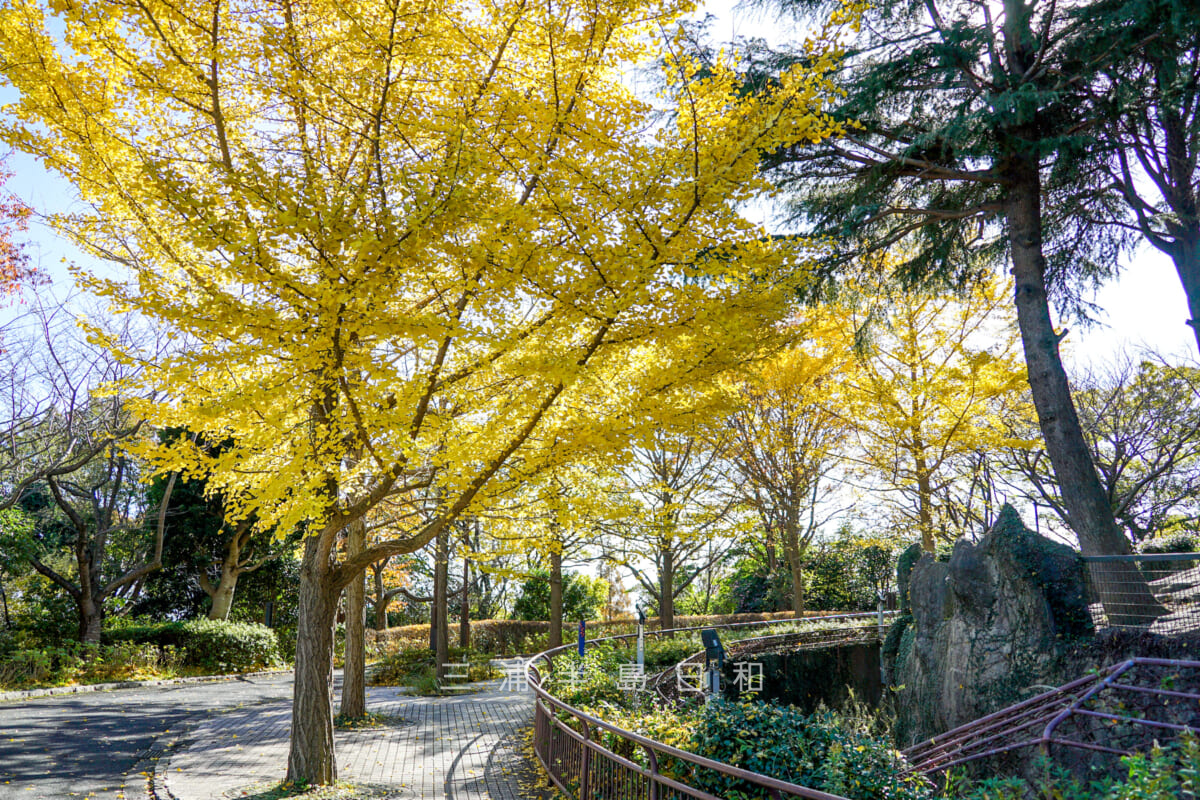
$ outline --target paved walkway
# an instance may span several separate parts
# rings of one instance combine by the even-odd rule
[[[527,692],[502,691],[500,681],[489,683],[486,691],[445,698],[417,698],[390,687],[368,688],[368,711],[392,718],[382,726],[336,732],[335,747],[339,779],[373,789],[372,797],[462,800],[513,800],[534,795],[523,794],[518,781],[522,766],[519,731],[531,722],[532,696]],[[187,727],[167,758],[159,760],[153,787],[161,800],[206,800],[251,796],[279,783],[285,777],[290,719],[290,702],[238,708],[208,716]]]
[[[61,800],[72,797],[105,800],[144,797],[146,779],[138,774],[150,761],[182,726],[219,708],[287,700],[292,694],[292,676],[288,675],[241,677],[223,682],[163,685],[0,702],[0,800]]]

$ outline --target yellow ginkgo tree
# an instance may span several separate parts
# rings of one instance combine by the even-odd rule
[[[744,502],[755,511],[762,526],[768,568],[774,568],[775,548],[780,546],[792,578],[792,609],[798,617],[804,613],[804,561],[810,543],[835,509],[834,494],[838,486],[834,476],[852,425],[841,406],[841,387],[852,378],[855,366],[853,351],[844,337],[846,319],[819,307],[792,321],[788,334],[797,341],[757,367],[745,378],[729,386],[737,402],[725,421],[729,437],[728,456],[739,477],[738,486]]]
[[[961,291],[915,291],[865,297],[865,302],[853,303],[854,291],[845,292],[842,303],[830,304],[829,311],[846,319],[841,329],[849,347],[856,331],[866,330],[854,368],[845,373],[837,401],[856,446],[849,450],[850,458],[866,469],[877,505],[892,510],[894,524],[915,526],[925,550],[932,552],[939,537],[951,541],[963,533],[964,509],[955,497],[976,484],[975,471],[985,466],[989,455],[1016,443],[1006,434],[1005,415],[1030,416],[1025,372],[1008,295],[1012,290],[999,280],[985,279]],[[856,287],[861,293],[871,287],[868,275]],[[864,315],[874,310],[876,318],[868,323]]]
[[[288,779],[323,785],[335,779],[331,687],[334,613],[339,592],[372,562],[422,546],[506,482],[549,465],[608,450],[614,436],[679,411],[686,389],[772,348],[772,329],[804,275],[807,255],[742,218],[737,208],[766,187],[756,174],[762,152],[827,136],[836,125],[823,114],[838,18],[813,35],[808,58],[760,94],[740,92],[734,63],[702,63],[679,48],[672,23],[694,6],[678,0],[596,0],[548,4],[516,0],[72,0],[5,0],[0,5],[0,72],[9,101],[0,116],[0,138],[75,184],[80,202],[51,222],[86,250],[126,268],[118,276],[87,279],[93,291],[173,332],[180,349],[141,372],[160,395],[134,409],[155,425],[177,425],[232,446],[214,456],[180,442],[148,453],[159,469],[206,476],[236,519],[253,514],[262,528],[305,531]],[[427,492],[438,509],[420,528],[339,560],[333,547],[339,531],[396,492]],[[655,98],[638,95],[633,78],[647,63],[661,64],[661,88]]]

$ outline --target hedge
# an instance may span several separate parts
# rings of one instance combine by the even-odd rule
[[[473,649],[499,656],[534,653],[546,649],[549,629],[549,621],[496,620],[479,620],[470,622],[471,645]],[[675,628],[714,626],[741,623],[792,619],[794,612],[784,612],[675,616]],[[390,628],[384,631],[368,630],[368,642],[377,645],[405,648],[427,646],[429,639],[429,624],[419,624]],[[587,622],[588,639],[636,633],[636,621],[633,617],[613,620]],[[574,641],[578,622],[564,622],[564,642]],[[647,630],[661,630],[660,618],[647,618]],[[805,616],[819,616],[829,612],[807,612]],[[457,630],[451,629],[452,642],[457,642]]]
[[[275,632],[262,624],[200,619],[187,621],[128,625],[104,631],[104,638],[110,642],[127,641],[174,648],[181,656],[184,665],[215,672],[245,672],[279,665],[282,661]]]

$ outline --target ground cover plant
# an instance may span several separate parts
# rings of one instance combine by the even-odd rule
[[[1029,781],[1016,778],[995,778],[975,781],[953,776],[948,782],[943,795],[958,800],[1023,800],[1030,797],[1048,800],[1194,800],[1200,796],[1200,738],[1191,733],[1186,733],[1177,740],[1161,745],[1157,743],[1147,752],[1122,757],[1120,775],[1096,780],[1084,780],[1048,763],[1044,763],[1044,774],[1039,778]]]
[[[436,656],[426,645],[394,648],[382,656],[371,669],[368,680],[371,685],[388,686],[408,686],[414,688],[417,694],[428,696],[457,693],[463,684],[484,681],[499,677],[501,673],[491,663],[491,656],[487,653],[455,647],[449,648],[450,663],[468,665],[465,680],[438,679]]]
[[[154,623],[123,621],[103,631],[102,642],[43,641],[27,636],[0,639],[0,691],[17,690],[58,686],[247,672],[283,667],[276,633],[263,625],[200,619],[181,622]]]
[[[153,644],[123,642],[110,645],[67,642],[60,644],[13,651],[0,656],[0,691],[14,691],[71,685],[168,678],[201,673],[198,669],[185,666],[179,652],[172,646],[160,647]]]

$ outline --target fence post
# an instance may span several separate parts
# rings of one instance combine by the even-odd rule
[[[649,800],[659,800],[659,787],[657,777],[659,773],[656,754],[653,749],[643,743],[642,747],[646,751],[651,775],[649,789]]]
[[[590,727],[588,723],[581,719],[582,733],[584,739],[581,760],[580,793],[580,800],[586,800],[589,796],[590,785],[589,772],[591,754],[590,741]]]
[[[885,624],[884,619],[885,603],[883,591],[877,591],[877,619],[879,635],[881,642],[885,639]]]

